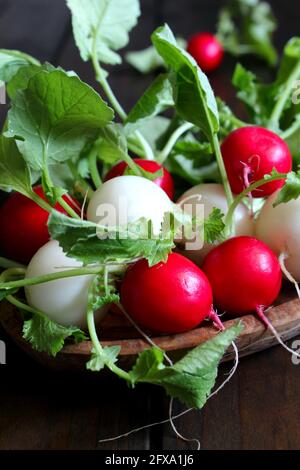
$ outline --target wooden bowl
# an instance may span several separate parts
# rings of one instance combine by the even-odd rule
[[[0,307],[0,317],[2,325],[7,333],[15,342],[20,347],[28,354],[43,365],[57,370],[86,371],[85,365],[89,358],[92,346],[90,341],[86,341],[79,344],[67,344],[55,358],[33,350],[30,344],[22,338],[22,324],[18,310],[3,301]],[[122,367],[130,367],[139,353],[150,346],[142,339],[134,328],[122,316],[111,313],[102,321],[100,337],[104,346],[121,345],[119,362]],[[300,302],[296,297],[293,289],[287,288],[283,292],[278,300],[277,305],[268,310],[268,316],[271,321],[284,340],[290,339],[300,334]],[[207,323],[191,331],[181,334],[165,336],[152,336],[153,341],[160,347],[169,353],[174,360],[178,359],[188,350],[215,336],[217,332],[211,325]],[[278,344],[271,332],[267,330],[258,318],[253,315],[248,315],[241,318],[244,325],[244,330],[236,342],[241,357],[251,354]],[[230,348],[222,360],[227,361],[233,359],[233,352]],[[224,320],[224,325],[228,327],[235,323],[236,319]]]

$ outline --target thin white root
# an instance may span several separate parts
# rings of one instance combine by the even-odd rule
[[[279,334],[270,321],[265,314],[264,311],[263,307],[258,307],[257,310],[257,314],[262,321],[265,325],[272,333],[280,345],[290,353],[295,356],[299,358],[300,358],[300,354],[295,351],[287,346],[284,342]]]
[[[81,208],[81,220],[84,220],[84,216],[85,208],[87,202],[88,194],[89,191],[87,190],[85,194],[84,200]]]
[[[239,354],[238,349],[234,341],[231,343],[234,350],[235,356],[234,364],[228,375],[228,376],[218,388],[213,392],[211,394],[208,398],[209,399],[218,394],[232,378],[236,371],[238,367],[239,361]]]
[[[173,407],[174,399],[172,398],[170,399],[169,412],[169,421],[173,430],[177,437],[184,441],[184,442],[191,443],[193,443],[192,442],[197,444],[197,449],[195,450],[200,450],[201,448],[201,444],[199,440],[195,438],[187,438],[180,433],[179,432],[176,427],[174,421],[175,417],[172,416]]]
[[[281,253],[279,257],[279,261],[281,269],[283,273],[290,282],[294,284],[299,300],[300,298],[300,290],[299,285],[297,282],[289,272],[286,267],[285,264],[285,260],[288,259],[288,254],[284,253]]]
[[[163,350],[158,346],[156,344],[138,325],[131,317],[124,308],[121,303],[118,303],[117,305],[124,315],[128,320],[141,335],[150,345],[158,349],[164,353],[164,356],[168,363],[172,366],[173,364],[172,360],[169,357],[165,351]]]
[[[181,435],[177,430],[174,424],[174,421],[184,416],[192,411],[196,411],[195,408],[190,408],[172,417],[173,397],[170,402],[169,412],[169,416],[167,419],[156,422],[136,428],[128,432],[114,437],[104,439],[97,441],[100,443],[112,442],[129,436],[144,430],[149,429],[156,426],[165,424],[170,423],[175,434],[186,442],[197,442],[197,450],[201,450],[201,444],[199,440],[195,439],[188,439]],[[222,384],[213,392],[212,392],[208,398],[208,400],[219,393],[223,388],[231,379],[235,373],[237,369],[239,361],[239,356],[238,349],[235,343],[236,342],[232,342],[232,346],[234,350],[235,354],[235,359],[234,364],[228,376]]]

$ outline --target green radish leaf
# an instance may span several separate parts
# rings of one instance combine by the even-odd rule
[[[31,56],[20,51],[12,50],[0,49],[0,80],[5,82],[9,82],[12,78],[18,71],[22,67],[31,64],[36,66],[40,66],[40,62]]]
[[[118,124],[112,123],[105,127],[100,130],[98,134],[99,136],[94,145],[97,150],[99,159],[104,163],[112,165],[124,159],[124,155],[128,155],[127,142],[122,126]]]
[[[95,138],[101,128],[108,124],[113,118],[113,112],[93,89],[84,83],[76,76],[71,77],[59,70],[49,73],[44,71],[35,75],[29,80],[27,88],[18,92],[13,102],[12,107],[8,114],[8,135],[18,137],[18,147],[30,167],[35,170],[44,170],[47,164],[66,161],[79,154],[88,140]]]
[[[152,376],[160,370],[166,368],[163,364],[164,360],[164,354],[162,350],[157,348],[150,348],[152,349],[147,349],[140,353],[137,359],[135,364],[129,374],[132,382],[133,387],[137,382],[147,379],[147,377]]]
[[[29,65],[20,67],[17,73],[11,79],[7,86],[7,91],[10,98],[14,100],[18,91],[26,89],[28,85],[30,79],[42,71],[51,72],[57,69],[49,63],[46,63],[42,65]]]
[[[139,129],[142,134],[153,148],[157,148],[158,141],[166,131],[169,126],[170,122],[168,118],[161,116],[156,116],[140,124],[141,125]]]
[[[219,113],[220,125],[219,137],[222,141],[230,133],[241,126],[246,125],[236,117],[233,112],[230,108],[224,101],[217,97],[217,104]]]
[[[214,208],[208,217],[204,222],[204,238],[205,242],[210,243],[214,243],[215,241],[219,241],[224,240],[224,231],[225,227],[224,220],[224,215],[220,209]]]
[[[49,167],[49,172],[51,180],[55,187],[64,188],[67,192],[74,193],[75,190],[76,180],[74,180],[74,176],[71,171],[68,165],[64,163],[57,163]]]
[[[93,348],[92,353],[90,360],[86,363],[86,368],[94,372],[98,372],[107,366],[109,367],[111,365],[117,362],[117,358],[122,347],[118,346],[113,346],[109,347],[106,347],[102,349],[102,353],[100,354],[96,353]]]
[[[91,285],[88,295],[88,310],[94,312],[99,309],[106,305],[120,301],[120,297],[117,291],[115,286],[112,282],[110,275],[106,277],[102,275],[97,275]]]
[[[149,47],[143,50],[138,51],[134,51],[126,53],[125,58],[128,63],[142,74],[146,74],[154,72],[157,68],[165,68],[165,63],[164,61],[153,46],[149,46]],[[176,39],[179,46],[183,49],[185,49],[187,44],[183,38],[177,37]]]
[[[212,181],[219,182],[220,178],[217,164],[214,160],[214,155],[210,144],[206,141],[201,142],[194,138],[193,134],[187,135],[185,139],[178,141],[173,150],[166,163],[167,168],[171,173],[179,176],[192,185],[200,184],[206,181]]]
[[[0,188],[5,191],[9,191],[14,190],[26,196],[31,197],[32,193],[30,173],[25,161],[22,157],[14,140],[0,135]]]
[[[260,125],[264,125],[266,124],[273,106],[273,94],[270,96],[266,91],[265,86],[258,82],[257,77],[251,72],[245,69],[241,64],[237,64],[232,79],[233,84],[238,91],[237,95],[240,100],[244,103],[252,123]]]
[[[126,120],[125,127],[125,132],[130,135],[134,130],[139,129],[141,125],[145,125],[151,119],[174,105],[173,92],[168,73],[159,75],[145,92],[130,112]]]
[[[254,74],[238,64],[233,75],[233,83],[238,91],[238,96],[244,103],[253,124],[263,125],[271,128],[277,132],[282,128],[286,133],[290,127],[294,125],[300,113],[300,104],[294,103],[292,99],[295,92],[295,85],[300,78],[300,37],[294,37],[286,44],[276,79],[272,84],[264,84],[260,82]],[[273,114],[279,101],[282,96],[286,97],[279,116],[274,119]]]
[[[208,80],[206,76],[198,66],[194,59],[185,51],[179,47],[173,34],[169,27],[166,25],[157,29],[152,36],[152,40],[155,47],[173,73],[172,79],[175,104],[176,109],[179,115],[185,120],[194,124],[201,129],[210,141],[212,134],[219,132],[219,118],[216,100]]]
[[[199,161],[202,165],[209,163],[213,154],[211,146],[208,142],[200,142],[193,138],[189,140],[182,140],[177,142],[173,149],[173,153],[184,155],[187,159]]]
[[[279,192],[275,202],[273,205],[275,207],[280,204],[282,203],[286,203],[294,199],[298,199],[300,196],[300,171],[296,172],[292,172],[288,173],[285,184]]]
[[[145,219],[141,219],[124,227],[114,227],[108,228],[90,222],[72,219],[58,212],[53,212],[50,216],[48,222],[48,227],[52,238],[58,241],[66,254],[71,257],[84,262],[86,264],[95,263],[99,263],[103,264],[111,262],[122,263],[130,261],[133,259],[142,257],[147,259],[150,265],[154,265],[161,261],[166,261],[167,257],[174,247],[174,229],[171,227],[157,237],[148,237],[149,224]],[[172,215],[166,214],[164,219],[168,220]]]
[[[140,14],[139,0],[84,0],[67,0],[67,4],[71,11],[72,15],[73,30],[76,43],[80,51],[81,56],[84,61],[88,61],[93,55],[95,49],[98,61],[112,65],[121,63],[121,56],[115,52],[127,45],[129,38],[129,33],[133,27],[137,24],[137,20]]]
[[[176,154],[172,153],[169,157],[166,163],[166,167],[171,173],[176,175],[180,177],[187,182],[192,185],[196,185],[202,183],[206,181],[212,181],[219,182],[219,173],[216,161],[202,166],[195,165],[195,162],[187,158],[180,153]]]
[[[195,348],[188,353],[179,361],[172,366],[164,366],[163,361],[163,353],[155,347],[140,354],[134,367],[130,373],[130,377],[133,385],[140,382],[144,382],[162,386],[171,397],[177,398],[188,407],[196,408],[200,409],[204,406],[215,383],[219,363],[225,352],[230,345],[238,336],[241,332],[243,328],[241,323],[237,323],[236,325],[217,335],[212,339]]]
[[[256,0],[231,0],[220,12],[218,21],[217,32],[217,36],[222,45],[225,50],[236,57],[246,54],[252,54],[257,56],[266,61],[269,65],[274,66],[277,61],[277,53],[272,43],[272,36],[277,27],[277,22],[273,14],[270,4],[264,1]]]
[[[31,319],[24,322],[23,329],[23,338],[30,342],[33,348],[40,352],[45,352],[50,355],[55,357],[63,347],[67,338],[72,338],[77,343],[84,341],[86,338],[85,334],[78,328],[73,326],[67,327],[58,324],[52,321],[48,318],[39,314],[35,314]]]
[[[128,63],[134,68],[142,74],[146,74],[151,73],[160,68],[166,68],[163,60],[157,52],[153,46],[149,46],[149,47],[143,50],[138,51],[134,51],[126,53],[125,58]]]

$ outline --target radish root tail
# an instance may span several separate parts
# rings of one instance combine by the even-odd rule
[[[256,310],[258,316],[264,324],[273,334],[276,339],[280,345],[290,353],[295,356],[299,358],[300,358],[300,354],[296,352],[292,349],[287,346],[284,342],[279,334],[265,314],[263,306],[259,306]]]
[[[283,273],[290,282],[294,284],[299,300],[300,298],[300,290],[299,285],[297,282],[289,272],[286,267],[285,264],[285,260],[288,259],[288,254],[286,253],[281,253],[279,257],[279,261],[281,269]]]
[[[244,167],[243,170],[243,177],[242,177],[245,188],[245,189],[249,187],[250,185],[249,177],[252,172],[251,167],[245,163],[243,162],[241,162]],[[253,198],[251,191],[248,195],[248,196],[250,203],[250,214],[253,218],[254,214],[253,201]]]
[[[215,312],[213,308],[211,310],[208,318],[212,321],[214,325],[218,330],[223,331],[225,330],[225,326],[224,325],[220,319],[219,315]]]

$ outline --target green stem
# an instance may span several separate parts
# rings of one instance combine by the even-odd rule
[[[145,138],[140,131],[136,130],[135,133],[136,136],[142,146],[144,150],[145,156],[147,160],[155,160],[154,154],[151,146]]]
[[[128,154],[124,152],[123,155],[123,159],[127,164],[128,166],[136,176],[142,176],[142,172],[140,168]]]
[[[89,334],[94,348],[96,353],[100,356],[103,354],[103,349],[98,337],[95,325],[94,316],[94,312],[90,309],[87,314],[87,322]],[[114,364],[107,364],[106,365],[110,370],[121,378],[125,379],[128,382],[130,382],[130,374],[125,371]]]
[[[144,157],[144,153],[141,148],[136,141],[136,140],[129,136],[127,142],[128,145],[128,149],[132,152],[137,156],[142,158]]]
[[[225,218],[225,225],[228,226],[232,225],[235,211],[238,206],[247,195],[256,189],[263,185],[273,181],[284,179],[288,176],[284,173],[278,173],[277,175],[271,176],[267,179],[264,178],[257,181],[248,186],[247,188],[237,196],[229,207],[228,211]]]
[[[10,295],[6,297],[6,300],[17,308],[35,315],[36,314],[40,314],[38,315],[44,316],[42,313],[22,302],[13,296],[11,295]]]
[[[300,128],[300,119],[297,119],[289,128],[284,131],[280,133],[280,137],[284,140],[288,139],[291,135]]]
[[[26,273],[26,268],[18,267],[12,267],[5,270],[5,271],[1,273],[0,278],[0,284],[5,283],[7,283],[7,279],[17,278],[19,277],[23,280]]]
[[[70,206],[63,198],[64,197],[60,197],[59,199],[58,197],[58,202],[61,206],[67,213],[70,217],[81,220],[80,219],[80,217]]]
[[[272,112],[268,123],[268,127],[272,129],[278,129],[281,115],[287,101],[289,97],[295,81],[299,77],[300,73],[300,60],[299,63],[295,66],[286,83],[279,98],[274,107]]]
[[[233,202],[233,196],[229,182],[223,159],[217,134],[215,133],[214,133],[212,138],[212,142],[211,142],[216,158],[216,159],[224,188],[227,201],[228,208],[230,207]],[[228,227],[230,232],[230,234],[234,234],[235,230],[234,226],[234,222],[233,219],[231,223]]]
[[[231,116],[226,116],[226,120],[227,119],[233,124],[237,127],[243,127],[248,125],[249,124],[241,120],[235,116],[233,115],[229,115]]]
[[[103,267],[97,266],[89,267],[84,267],[62,271],[55,273],[48,274],[31,278],[28,278],[16,281],[5,282],[0,283],[0,290],[7,289],[21,288],[26,286],[30,286],[45,283],[59,279],[68,278],[85,275],[96,275],[103,271]]]
[[[98,61],[97,54],[95,51],[92,56],[92,63],[95,71],[96,77],[96,79],[99,83],[103,89],[113,108],[123,121],[127,119],[127,115],[124,109],[119,102],[109,84],[103,73],[103,71]]]
[[[127,117],[127,114],[124,109],[119,102],[109,84],[107,80],[99,63],[97,56],[97,35],[95,34],[92,57],[92,63],[95,71],[96,79],[99,83],[103,89],[113,108],[123,121],[125,121]],[[150,160],[155,160],[154,156],[153,151],[151,147],[147,141],[138,130],[135,134],[141,145],[145,153],[145,157]]]
[[[89,309],[87,313],[87,324],[90,337],[91,340],[96,353],[100,356],[103,352],[103,349],[98,337],[95,325],[94,317],[94,313],[92,309]]]
[[[34,192],[32,192],[30,196],[31,199],[38,205],[47,212],[52,213],[54,209],[53,208],[50,204],[39,196]]]
[[[193,128],[194,126],[193,124],[186,122],[176,129],[170,137],[168,141],[162,151],[161,151],[158,159],[160,163],[163,163],[168,157],[179,138],[185,133],[189,130]]]
[[[97,189],[102,185],[102,181],[100,176],[99,173],[97,164],[98,158],[98,153],[96,149],[92,149],[88,157],[89,167],[90,172],[93,183],[96,189]]]
[[[47,165],[47,159],[46,157],[47,153],[45,149],[44,150],[44,168],[42,176],[42,178],[46,185],[46,187],[53,189],[55,187],[54,186],[51,179]],[[63,198],[62,196],[57,199],[57,201],[70,217],[77,219],[80,219],[79,215],[75,212]],[[50,206],[52,210],[48,212],[50,212],[54,209]],[[44,188],[44,183],[43,186]]]
[[[25,266],[19,263],[9,259],[2,257],[0,257],[0,268],[8,269],[11,268],[21,268],[25,269]]]

